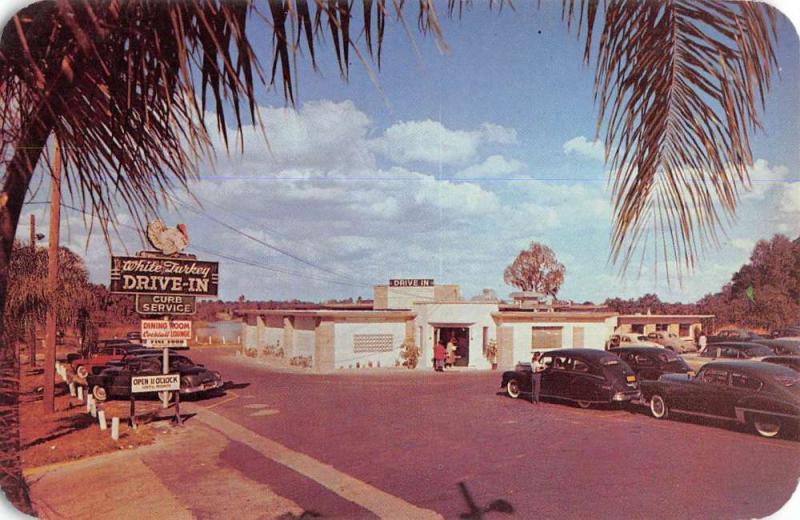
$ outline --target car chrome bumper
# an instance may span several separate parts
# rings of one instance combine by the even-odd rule
[[[189,394],[203,392],[220,388],[225,384],[221,381],[215,381],[203,383],[199,385],[188,387],[183,387],[179,390],[181,394]]]
[[[622,402],[629,401],[633,402],[641,400],[641,392],[637,391],[638,392],[619,392],[615,393],[612,397],[612,402]]]

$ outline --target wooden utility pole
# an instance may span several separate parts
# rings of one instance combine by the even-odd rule
[[[57,326],[54,302],[58,284],[58,262],[60,219],[60,204],[61,168],[60,145],[56,137],[54,152],[54,158],[51,178],[50,217],[48,255],[48,300],[46,322],[46,336],[44,376],[44,413],[51,413],[55,412],[54,393],[55,381],[56,331]]]
[[[28,342],[29,346],[28,350],[29,354],[29,363],[31,367],[36,367],[36,319],[35,321],[31,315],[30,319],[29,330],[29,338]],[[31,213],[30,218],[30,244],[32,261],[35,266],[36,254],[36,231],[35,214]]]

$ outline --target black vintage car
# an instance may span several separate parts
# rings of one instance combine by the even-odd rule
[[[641,382],[643,399],[650,404],[650,411],[653,417],[662,419],[673,413],[710,418],[751,425],[763,437],[774,437],[782,432],[792,436],[800,422],[800,374],[788,368],[775,364],[751,361],[716,361],[704,365],[695,377],[681,374],[665,374],[656,381]]]
[[[763,345],[769,348],[777,355],[800,355],[800,339],[792,338],[778,338],[774,339],[765,339],[756,341],[757,344]]]
[[[673,351],[662,348],[641,346],[633,346],[629,347],[621,347],[608,350],[617,355],[626,363],[627,363],[636,374],[640,380],[653,380],[658,379],[663,373],[686,373],[690,372],[690,368],[682,358]]]
[[[756,333],[745,329],[733,329],[731,330],[726,330],[720,331],[716,336],[707,336],[707,344],[723,342],[742,342],[762,339],[762,337]]]
[[[773,330],[770,334],[770,337],[775,338],[796,337],[800,337],[800,326],[791,326],[780,329]]]
[[[132,376],[149,375],[157,375],[162,373],[162,355],[157,353],[133,356],[120,365],[107,367],[98,374],[89,375],[87,379],[87,386],[96,400],[101,402],[113,397],[126,398],[130,396]],[[223,383],[220,373],[195,364],[188,357],[177,355],[169,355],[169,373],[180,373],[180,395],[196,394],[221,388]]]
[[[763,358],[762,362],[778,364],[779,365],[785,366],[794,370],[800,373],[800,356],[792,355],[780,355],[778,356],[771,356]]]
[[[603,404],[618,403],[639,399],[640,395],[637,378],[633,370],[616,355],[602,350],[592,349],[563,349],[544,352],[541,360],[547,367],[542,373],[540,397],[570,401],[583,408],[587,408],[594,404]],[[515,370],[503,372],[501,385],[509,397],[517,398],[524,393],[528,394],[532,393],[530,364],[518,364]]]
[[[718,359],[716,358],[735,359],[748,359],[759,358],[773,354],[773,350],[759,342],[753,341],[747,342],[724,342],[708,345],[704,351],[700,354],[700,357]]]

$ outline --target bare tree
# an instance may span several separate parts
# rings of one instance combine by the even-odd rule
[[[545,245],[532,241],[529,248],[520,252],[512,264],[507,267],[504,272],[504,282],[525,291],[534,291],[555,297],[564,280],[565,270],[564,265],[558,262],[552,249]]]

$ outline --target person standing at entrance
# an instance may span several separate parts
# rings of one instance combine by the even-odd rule
[[[456,353],[458,346],[456,337],[452,336],[449,341],[446,348],[446,359],[445,366],[454,366],[456,359]]]
[[[700,335],[698,341],[698,351],[699,353],[703,353],[706,348],[707,344],[707,338],[704,332],[702,331],[701,330]]]
[[[532,383],[532,391],[531,402],[538,405],[539,401],[541,382],[541,374],[544,370],[545,366],[541,360],[541,353],[537,351],[538,352],[534,352],[531,364],[532,374],[531,373]]]
[[[438,340],[434,348],[434,367],[435,371],[442,372],[444,368],[445,356],[445,348],[441,340]]]

